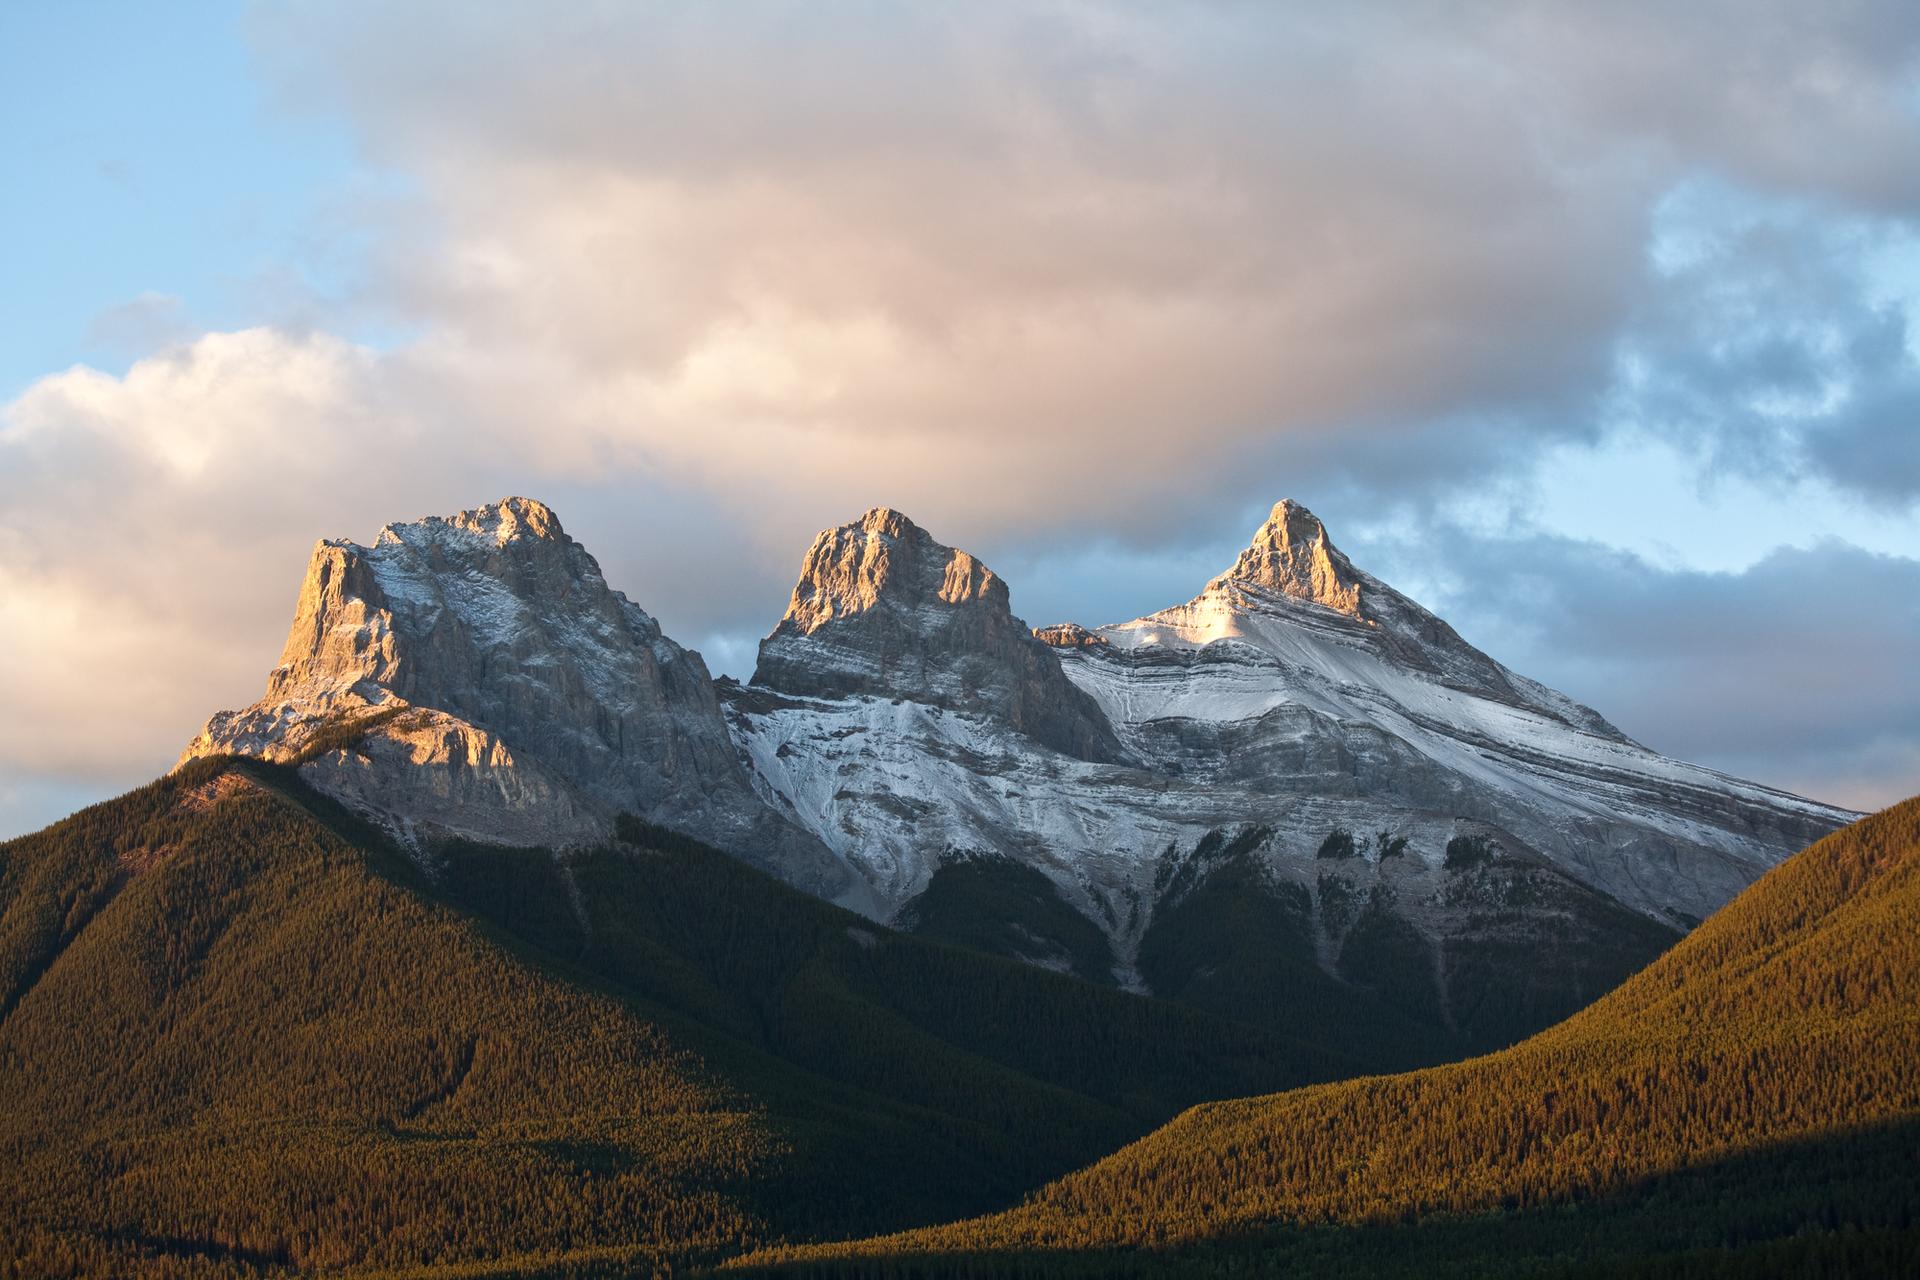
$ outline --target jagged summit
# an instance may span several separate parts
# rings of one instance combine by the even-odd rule
[[[1286,498],[1278,503],[1231,568],[1213,578],[1193,600],[1128,622],[1098,628],[1098,633],[1117,649],[1171,647],[1199,649],[1227,640],[1263,650],[1272,658],[1338,684],[1389,690],[1394,701],[1428,702],[1435,686],[1540,713],[1571,727],[1625,742],[1624,735],[1591,708],[1511,671],[1462,638],[1449,624],[1409,597],[1355,566],[1332,542],[1322,522],[1300,503]]]
[[[318,711],[394,695],[432,705],[459,704],[473,685],[471,665],[494,647],[510,647],[522,634],[549,632],[583,608],[598,615],[601,630],[631,625],[639,633],[659,633],[653,619],[607,586],[595,558],[565,533],[553,509],[535,499],[512,497],[452,515],[387,524],[369,548],[346,538],[321,539],[315,546],[280,663],[269,677],[268,699],[309,701]]]
[[[387,525],[370,548],[345,539],[322,540],[314,548],[282,657],[261,700],[247,709],[215,714],[187,749],[185,758],[222,753],[300,760],[313,783],[406,834],[464,836],[524,843],[570,844],[604,837],[616,813],[632,812],[765,862],[798,859],[798,881],[831,896],[846,878],[817,840],[774,815],[755,795],[732,746],[709,673],[699,655],[674,644],[649,614],[608,585],[594,557],[564,532],[551,507],[531,499],[512,497],[453,515]],[[363,719],[373,727],[354,747],[313,751]]]
[[[1111,940],[1118,969],[1164,995],[1184,988],[1164,965],[1171,948],[1247,995],[1294,979],[1232,977],[1236,960],[1207,954],[1202,940],[1240,907],[1184,933],[1179,865],[1244,846],[1261,865],[1239,889],[1264,883],[1305,912],[1260,927],[1321,950],[1315,963],[1336,980],[1369,982],[1360,952],[1387,935],[1439,965],[1399,994],[1441,1019],[1479,1017],[1485,983],[1573,1003],[1592,981],[1594,953],[1644,960],[1680,923],[1710,913],[1774,861],[1849,815],[1656,755],[1574,700],[1506,668],[1416,602],[1352,563],[1303,504],[1278,502],[1236,561],[1185,604],[1097,630],[1064,622],[1027,635],[1007,609],[1007,587],[990,570],[884,507],[820,535],[809,550],[786,617],[763,644],[754,685],[726,699],[732,724],[763,796],[817,835],[910,922],[943,870],[977,854],[1024,863]],[[1499,850],[1539,882],[1480,898],[1447,860],[1454,845]],[[1076,950],[1049,951],[1039,915],[1009,952],[1048,964]],[[1488,977],[1477,958],[1492,948],[1538,965]],[[1100,754],[1076,750],[1095,733]]]
[[[1351,616],[1363,616],[1361,578],[1349,560],[1331,542],[1321,521],[1306,507],[1289,498],[1276,503],[1269,516],[1231,568],[1212,583],[1241,582],[1318,604]]]
[[[1007,611],[1007,585],[970,554],[940,544],[905,515],[888,507],[875,507],[853,522],[819,533],[807,554],[783,621],[808,635],[830,622],[882,607],[912,609],[933,602],[957,607],[980,599],[999,612]]]
[[[510,495],[497,502],[468,510],[446,518],[431,516],[416,521],[389,525],[381,530],[375,545],[392,541],[407,541],[416,530],[422,533],[442,527],[483,537],[502,545],[518,539],[570,542],[552,508],[539,500]]]
[[[1062,674],[1056,656],[1011,612],[1007,585],[971,554],[942,544],[900,512],[878,506],[857,520],[819,533],[807,552],[787,612],[761,646],[753,684],[794,696],[832,699],[864,696],[897,699],[989,717],[1057,751],[1089,761],[1118,761],[1124,754],[1100,710]]]

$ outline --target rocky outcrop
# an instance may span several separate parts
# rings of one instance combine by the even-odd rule
[[[1317,653],[1360,651],[1376,657],[1382,665],[1461,692],[1541,713],[1575,728],[1625,740],[1623,735],[1594,710],[1509,670],[1461,638],[1449,624],[1394,588],[1356,568],[1331,540],[1319,518],[1291,499],[1278,502],[1233,566],[1210,581],[1195,599],[1129,623],[1099,628],[1097,633],[1120,647],[1199,646],[1235,638],[1275,653],[1290,652],[1304,642]],[[1316,636],[1329,640],[1327,646],[1311,642]]]
[[[314,784],[413,837],[452,835],[507,842],[563,845],[602,838],[616,813],[630,811],[743,854],[828,897],[849,887],[845,872],[816,839],[768,809],[748,782],[727,732],[711,678],[700,656],[673,643],[645,611],[608,586],[593,556],[566,534],[551,509],[532,499],[512,498],[457,515],[387,526],[370,548],[344,540],[321,541],[313,553],[281,659],[259,703],[213,716],[185,755],[232,753],[296,762]]]
[[[1661,756],[1630,740],[1594,710],[1503,667],[1419,604],[1352,565],[1310,510],[1285,500],[1277,505],[1232,567],[1183,605],[1097,631],[1109,644],[1062,649],[1063,669],[1107,711],[1126,745],[1160,772],[1219,788],[1219,825],[1269,820],[1276,804],[1331,803],[1347,811],[1329,823],[1377,831],[1437,818],[1482,821],[1635,910],[1699,916],[1712,911],[1776,861],[1854,816]]]
[[[1035,629],[1033,634],[1037,639],[1051,647],[1068,649],[1107,644],[1105,637],[1078,624],[1069,622]]]
[[[1006,584],[975,557],[939,543],[902,513],[877,507],[857,521],[820,533],[807,553],[785,617],[761,645],[753,684],[787,695],[831,699],[859,696],[900,699],[990,719],[1046,748],[1080,760],[1108,763],[1124,757],[1118,741],[1100,709],[1063,675],[1057,657],[1011,612]]]

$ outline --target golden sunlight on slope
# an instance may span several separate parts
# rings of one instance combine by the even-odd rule
[[[1790,859],[1625,986],[1574,1018],[1509,1050],[1465,1063],[1193,1108],[1157,1132],[1000,1215],[885,1238],[788,1253],[786,1259],[991,1251],[1033,1252],[1166,1245],[1220,1238],[1277,1224],[1392,1223],[1604,1197],[1639,1179],[1775,1146],[1920,1116],[1920,800],[1915,798],[1837,832]]]

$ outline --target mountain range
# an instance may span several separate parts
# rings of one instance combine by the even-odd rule
[[[993,570],[885,507],[818,535],[748,683],[719,679],[606,579],[544,503],[514,497],[466,513],[385,527],[370,548],[332,539],[315,547],[284,652],[259,703],[211,718],[183,758],[235,754],[297,764],[305,781],[392,832],[427,860],[445,839],[568,847],[603,840],[622,811],[715,845],[808,892],[905,929],[1299,1033],[1386,1068],[1496,1047],[1566,1016],[1640,967],[1780,859],[1857,815],[1656,755],[1577,702],[1503,667],[1412,600],[1354,566],[1305,507],[1281,501],[1234,564],[1187,603],[1120,625],[1027,627]]]
[[[1190,603],[1124,625],[1026,627],[993,571],[886,509],[819,536],[750,682],[720,680],[619,592],[541,503],[516,499],[315,548],[285,651],[259,704],[214,716],[168,776],[0,848],[0,1277],[600,1277],[726,1273],[835,1276],[1912,1274],[1920,1265],[1920,1199],[1909,1166],[1920,1117],[1920,799],[1844,826],[1852,815],[1659,757],[1587,709],[1498,665],[1413,602],[1355,568],[1305,509],[1282,502],[1237,562]]]

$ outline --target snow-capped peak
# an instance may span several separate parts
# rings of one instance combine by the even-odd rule
[[[1504,668],[1416,603],[1350,563],[1306,507],[1281,501],[1234,565],[1189,603],[1094,632],[1068,623],[1034,634],[1010,611],[1007,584],[972,555],[939,542],[901,513],[881,506],[818,536],[807,552],[787,615],[763,643],[753,685],[717,690],[699,656],[673,643],[641,608],[618,593],[544,503],[510,498],[455,515],[389,525],[373,548],[333,539],[316,546],[283,654],[259,703],[211,718],[187,755],[246,754],[298,761],[312,784],[403,832],[561,845],[602,839],[617,812],[633,812],[747,856],[802,887],[885,916],[921,890],[949,854],[996,852],[1040,869],[1128,953],[1156,911],[1159,861],[1225,830],[1264,829],[1266,869],[1308,894],[1360,892],[1359,865],[1327,868],[1316,852],[1332,831],[1367,836],[1378,853],[1380,900],[1402,893],[1402,918],[1441,949],[1481,937],[1474,903],[1453,904],[1443,850],[1468,830],[1639,910],[1703,916],[1778,857],[1849,816],[1652,754],[1570,699]],[[1528,938],[1555,920],[1550,902],[1519,917]]]
[[[1415,601],[1357,567],[1331,541],[1322,522],[1304,506],[1288,498],[1277,503],[1232,567],[1212,580],[1193,600],[1132,621],[1099,628],[1097,633],[1118,649],[1166,646],[1196,650],[1222,641],[1241,644],[1340,684],[1421,693],[1432,685],[1531,710],[1586,732],[1617,739],[1624,736],[1595,711],[1511,671],[1460,637],[1451,626]]]
[[[451,515],[387,525],[372,548],[337,538],[316,546],[282,656],[263,698],[250,707],[213,716],[186,754],[239,754],[293,760],[350,723],[367,726],[359,748],[327,750],[306,765],[315,784],[401,832],[559,845],[603,839],[617,813],[630,811],[780,867],[796,880],[833,894],[850,881],[822,844],[764,806],[742,771],[704,661],[667,638],[649,615],[607,584],[592,555],[566,535],[552,509],[532,499],[513,497]]]
[[[1378,853],[1379,898],[1443,950],[1484,938],[1484,911],[1460,896],[1443,860],[1450,841],[1471,833],[1633,909],[1677,920],[1710,912],[1783,853],[1830,828],[1848,815],[1655,755],[1570,698],[1505,668],[1419,604],[1350,562],[1304,505],[1280,501],[1235,563],[1187,603],[1097,630],[1065,622],[1027,634],[1006,611],[1004,587],[981,566],[884,508],[815,540],[789,615],[762,645],[754,684],[728,697],[733,729],[763,794],[835,850],[890,908],[910,900],[953,852],[996,852],[1038,868],[1126,948],[1139,939],[1159,896],[1157,861],[1226,831],[1264,830],[1266,869],[1311,896],[1359,892],[1362,881],[1318,852],[1331,833],[1361,833]],[[1519,945],[1563,921],[1546,900],[1510,915]],[[976,572],[991,590],[951,592],[947,586]]]

